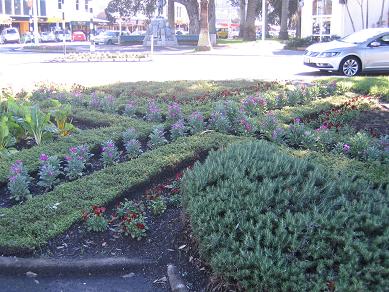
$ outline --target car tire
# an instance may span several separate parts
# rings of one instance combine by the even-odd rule
[[[352,77],[358,75],[361,71],[361,64],[360,60],[356,57],[351,56],[349,57],[344,58],[340,64],[339,68],[339,72],[343,75],[348,77]]]
[[[113,43],[111,39],[110,38],[107,42],[107,45],[112,45]]]

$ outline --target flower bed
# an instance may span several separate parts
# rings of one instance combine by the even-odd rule
[[[132,62],[149,61],[150,59],[149,54],[139,53],[134,53],[118,52],[114,53],[106,52],[94,52],[92,53],[71,53],[64,56],[59,57],[53,60],[53,62],[69,63],[70,62]]]

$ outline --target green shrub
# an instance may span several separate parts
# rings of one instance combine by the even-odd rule
[[[388,265],[389,220],[388,195],[382,190],[372,190],[369,186],[341,176],[337,179],[315,165],[303,159],[298,159],[281,153],[276,147],[262,141],[229,146],[226,151],[211,153],[203,164],[197,163],[192,170],[185,173],[181,188],[184,204],[189,212],[194,233],[200,242],[200,251],[204,258],[208,259],[213,270],[227,279],[238,282],[249,291],[328,291],[334,288],[339,291],[383,291],[389,286]]]

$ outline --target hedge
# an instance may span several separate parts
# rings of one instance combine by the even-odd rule
[[[91,175],[83,177],[77,180],[59,185],[52,191],[41,196],[35,197],[21,205],[18,205],[8,209],[0,209],[0,252],[5,253],[33,250],[46,243],[50,239],[64,232],[73,224],[81,219],[82,211],[93,205],[104,205],[123,194],[127,190],[139,184],[144,183],[157,174],[162,173],[167,167],[173,167],[182,161],[194,158],[197,153],[220,147],[243,139],[233,136],[225,135],[214,132],[203,135],[198,135],[180,139],[175,142],[147,152],[138,158],[95,172]]]
[[[226,151],[212,152],[203,164],[197,163],[192,170],[185,173],[181,185],[184,204],[189,213],[194,235],[198,238],[201,255],[208,260],[214,272],[230,281],[236,281],[244,288],[251,291],[384,291],[389,285],[389,200],[388,193],[381,189],[373,190],[369,185],[341,176],[335,179],[320,167],[303,159],[294,158],[279,151],[277,147],[262,141],[229,146]]]

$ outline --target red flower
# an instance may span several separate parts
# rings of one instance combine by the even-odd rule
[[[179,188],[175,188],[171,190],[172,195],[173,194],[176,194],[180,192]]]
[[[96,216],[100,216],[101,214],[105,212],[106,208],[104,207],[98,207],[94,205],[92,207],[93,211]]]
[[[145,228],[144,224],[140,223],[137,223],[136,225],[138,229],[144,230],[143,229]]]
[[[139,216],[137,214],[132,212],[131,214],[131,218],[134,219],[135,219]]]
[[[176,179],[177,181],[181,180],[182,176],[182,172],[180,172],[176,174]]]

